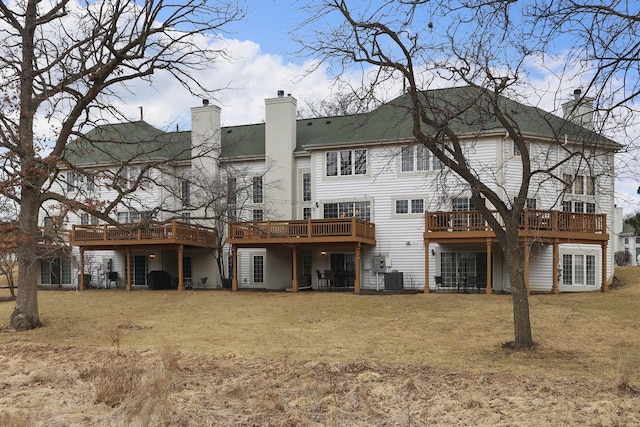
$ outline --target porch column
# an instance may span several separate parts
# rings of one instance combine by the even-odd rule
[[[602,280],[601,291],[603,292],[607,292],[608,290],[607,275],[607,248],[608,242],[606,241],[602,243]]]
[[[361,253],[361,243],[357,243],[355,247],[355,271],[354,288],[354,292],[356,293],[360,293],[361,288],[360,283]]]
[[[178,291],[183,291],[184,289],[183,276],[183,259],[184,245],[180,244],[177,251],[178,253]]]
[[[425,240],[425,283],[423,292],[425,293],[429,293],[430,292],[429,287],[429,273],[430,275],[429,268],[429,240]]]
[[[292,283],[292,291],[294,292],[298,292],[298,286],[297,261],[297,246],[294,245],[292,248],[292,258],[293,266],[292,270],[293,274]]]
[[[530,240],[529,238],[525,238],[524,243],[524,255],[525,259],[524,268],[524,274],[525,288],[528,294],[530,292],[529,281],[529,267],[530,245]]]
[[[126,290],[131,292],[132,286],[131,280],[132,276],[132,269],[131,248],[129,245],[127,248],[127,267],[126,282],[127,280],[126,286]]]
[[[237,291],[238,289],[237,266],[237,247],[234,245],[232,245],[232,291]]]
[[[552,287],[552,294],[559,294],[559,276],[558,272],[559,256],[559,248],[558,239],[554,239],[553,244],[553,263],[552,272],[553,276]]]
[[[491,258],[492,256],[492,244],[491,239],[486,239],[486,269],[487,273],[486,280],[486,294],[489,295],[492,293],[492,268],[491,270],[492,262]]]
[[[84,267],[84,251],[83,247],[80,247],[80,281],[79,286],[80,290],[85,290],[85,286],[86,286],[85,282]]]

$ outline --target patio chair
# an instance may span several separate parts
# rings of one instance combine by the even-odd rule
[[[318,289],[325,289],[327,286],[327,282],[325,276],[319,271],[321,270],[316,270],[317,276]]]
[[[118,286],[119,276],[117,270],[112,272],[108,272],[108,275],[106,287],[110,288],[112,283],[114,283],[117,289],[118,288],[120,287]]]
[[[324,273],[324,277],[326,281],[328,289],[333,289],[335,285],[335,281],[334,274],[332,270],[325,270]]]
[[[442,288],[443,284],[442,276],[434,276],[435,283],[436,287],[436,293],[439,293],[440,289]]]

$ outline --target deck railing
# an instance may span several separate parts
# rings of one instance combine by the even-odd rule
[[[275,221],[241,222],[231,223],[229,226],[229,236],[233,239],[245,239],[298,238],[302,237],[317,238],[343,236],[347,236],[371,239],[375,239],[375,224],[356,218],[339,218],[335,219],[318,219]]]
[[[39,227],[36,237],[38,246],[45,247],[65,246],[69,240],[69,234],[67,230],[62,229],[55,227]],[[14,224],[0,224],[0,243],[7,248],[15,248],[18,244],[21,235],[21,231],[18,225]]]
[[[215,244],[217,235],[215,229],[195,224],[191,224],[177,221],[174,220],[166,224],[148,224],[134,223],[117,226],[105,224],[99,225],[74,225],[72,229],[72,241],[77,242],[115,241],[148,240],[178,240],[202,243]]]
[[[526,230],[555,231],[573,233],[606,233],[606,214],[578,213],[558,211],[524,210],[520,218],[520,230]],[[425,214],[427,232],[456,232],[491,231],[491,227],[486,222],[479,211],[451,211],[449,212],[429,212]],[[496,211],[492,211],[493,216],[497,219],[498,223],[504,226],[502,218]]]

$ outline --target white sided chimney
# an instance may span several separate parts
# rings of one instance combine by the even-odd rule
[[[265,199],[273,202],[269,207],[274,219],[290,219],[295,217],[294,199],[296,178],[295,173],[295,164],[293,154],[296,148],[296,118],[297,102],[295,98],[290,95],[285,96],[284,91],[278,90],[276,98],[265,99],[265,156],[270,167],[265,177],[265,183],[277,183],[277,185],[265,185]]]
[[[594,110],[593,106],[594,98],[581,95],[581,89],[575,89],[573,93],[573,98],[562,105],[564,119],[568,120],[588,129],[592,130],[594,125]]]

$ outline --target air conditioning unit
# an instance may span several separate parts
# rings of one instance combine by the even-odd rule
[[[391,272],[389,273],[384,273],[384,290],[403,290],[403,272]]]

